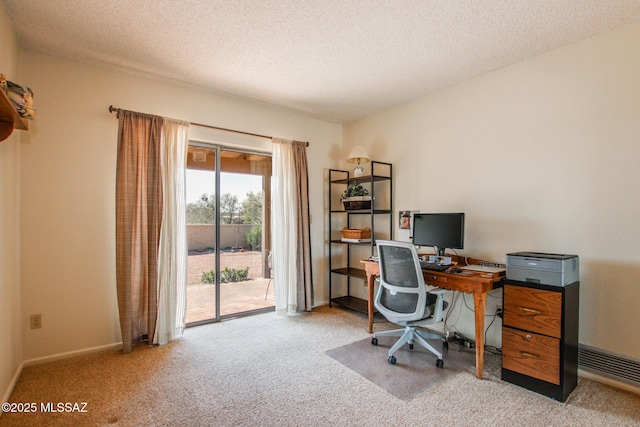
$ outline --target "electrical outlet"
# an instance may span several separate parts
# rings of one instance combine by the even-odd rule
[[[503,316],[503,308],[501,306],[497,306],[496,309],[496,316],[500,317],[501,319]]]
[[[35,314],[30,316],[30,325],[31,329],[35,329],[42,328],[42,318],[41,314]]]

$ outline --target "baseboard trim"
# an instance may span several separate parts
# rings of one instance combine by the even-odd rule
[[[1,401],[2,402],[9,402],[9,399],[21,375],[24,366],[24,362],[22,362],[18,367],[10,383],[8,388],[5,393]],[[0,416],[2,416],[2,412],[0,410]]]
[[[632,385],[626,382],[618,381],[608,377],[595,374],[592,372],[578,368],[578,376],[584,378],[620,389],[638,394],[640,394],[640,388]]]
[[[84,349],[47,356],[44,357],[31,359],[23,361],[18,367],[1,401],[0,402],[9,402],[10,397],[15,388],[24,368],[30,366],[32,366],[55,361],[92,353],[108,350],[118,349],[122,347],[122,342]],[[0,417],[2,416],[2,412],[0,412]]]
[[[31,359],[25,360],[22,365],[25,367],[32,366],[55,361],[69,358],[73,357],[97,352],[107,350],[117,349],[122,347],[122,343],[120,342],[85,349],[62,353]]]

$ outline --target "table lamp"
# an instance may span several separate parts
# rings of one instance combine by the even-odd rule
[[[360,176],[364,174],[364,168],[360,166],[362,163],[366,163],[370,161],[368,154],[365,148],[361,146],[353,146],[347,158],[348,162],[357,164],[353,171],[354,176]]]

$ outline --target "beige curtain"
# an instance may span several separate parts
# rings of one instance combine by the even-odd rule
[[[311,275],[311,259],[309,227],[308,175],[305,143],[273,138],[272,221],[272,247],[276,313],[282,316],[304,310],[309,312],[313,304],[313,285]]]
[[[310,227],[309,214],[309,202],[308,169],[306,151],[306,143],[298,142],[294,142],[292,146],[295,174],[295,180],[296,192],[298,196],[297,213],[297,233],[296,237],[297,241],[296,266],[297,274],[297,306],[299,310],[311,311],[313,303],[313,290],[311,260]]]
[[[118,115],[119,123],[116,180],[116,267],[118,303],[124,353],[130,353],[133,345],[155,335],[157,309],[157,270],[158,248],[163,206],[160,172],[160,157],[162,118],[128,111],[120,111]]]

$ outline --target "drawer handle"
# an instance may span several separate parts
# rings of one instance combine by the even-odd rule
[[[520,307],[518,308],[526,314],[532,315],[535,314],[541,314],[542,312],[538,310],[533,309],[524,307]]]
[[[539,358],[539,356],[535,354],[529,352],[521,351],[520,350],[520,354],[524,357],[527,357],[537,359]]]

